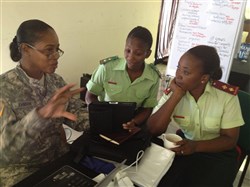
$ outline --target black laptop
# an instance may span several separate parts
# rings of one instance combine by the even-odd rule
[[[134,117],[136,108],[136,103],[134,102],[92,102],[88,107],[89,112],[90,130],[93,134],[108,133],[115,132],[124,131],[122,124],[132,120],[131,119]]]
[[[124,160],[116,166],[105,178],[98,183],[81,172],[72,167],[68,165],[65,165],[49,176],[34,186],[35,187],[70,187],[68,186],[74,187],[72,186],[79,187],[104,187],[108,185],[114,178],[117,173],[121,170],[126,160]]]
[[[132,136],[129,135],[130,138],[119,145],[115,144],[108,140],[102,138],[100,135],[105,134],[113,134],[122,131],[124,131],[120,134],[129,133],[129,131],[123,129],[122,124],[128,122],[134,117],[136,109],[136,102],[94,102],[88,105],[90,126],[90,131],[86,131],[83,135],[73,142],[71,149],[74,152],[79,152],[79,150],[83,150],[83,152],[87,152],[89,155],[93,155],[102,158],[119,162],[127,158],[126,165],[129,165],[135,161],[137,157],[138,152],[146,149],[150,145],[150,141],[151,137],[145,130],[141,130],[137,133]]]

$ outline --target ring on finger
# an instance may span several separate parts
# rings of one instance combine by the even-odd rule
[[[184,153],[184,151],[182,149],[181,152],[182,156]]]

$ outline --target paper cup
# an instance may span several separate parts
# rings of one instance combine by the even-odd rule
[[[176,141],[177,142],[182,140],[182,138],[176,134],[168,133],[166,134],[162,134],[162,139],[164,143],[164,147],[168,149],[175,148],[173,147],[177,147],[180,145],[176,145]]]

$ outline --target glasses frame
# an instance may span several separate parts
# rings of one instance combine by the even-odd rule
[[[45,54],[43,51],[43,50],[38,49],[32,45],[27,43],[23,43],[25,44],[29,47],[37,51],[41,54],[47,57],[47,59],[51,60],[52,58],[53,60],[54,55],[57,54],[59,55],[59,59],[64,53],[64,51],[59,48],[58,47],[57,51],[52,52],[54,53],[49,54]]]

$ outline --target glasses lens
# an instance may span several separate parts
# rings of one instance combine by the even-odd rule
[[[53,53],[49,55],[48,54],[48,59],[51,59],[55,57],[55,55],[58,55],[60,58],[64,53],[64,51],[60,49],[59,49]]]
[[[64,51],[60,49],[58,49],[58,53],[60,57],[64,54]]]

